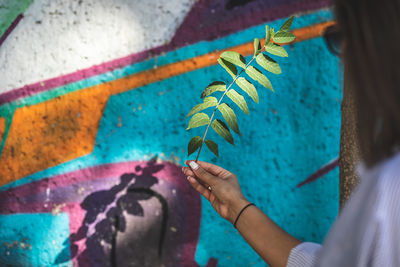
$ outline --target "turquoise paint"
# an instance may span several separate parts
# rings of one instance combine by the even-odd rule
[[[209,136],[219,144],[221,157],[217,159],[205,148],[200,158],[217,164],[230,170],[238,176],[245,195],[289,232],[302,239],[310,241],[321,241],[338,213],[338,170],[333,171],[322,179],[296,190],[295,185],[321,166],[337,156],[339,152],[341,90],[340,85],[340,69],[338,59],[329,54],[321,37],[287,47],[290,59],[279,59],[283,70],[283,75],[268,75],[275,88],[276,94],[259,87],[260,104],[256,105],[247,97],[251,116],[247,116],[235,107],[243,137],[234,136],[236,146],[231,146],[213,133]],[[183,119],[192,106],[200,102],[199,96],[204,87],[214,80],[224,80],[228,78],[219,66],[211,66],[110,97],[100,125],[94,150],[91,154],[40,172],[5,186],[1,190],[55,175],[95,165],[114,162],[148,159],[156,154],[165,159],[177,156],[181,165],[187,159],[185,150],[190,137],[203,133],[204,128],[184,131],[188,121]],[[207,202],[203,200],[202,219],[196,261],[203,267],[211,256],[217,258],[220,266],[264,266],[262,261],[229,224],[218,216]],[[169,53],[164,57],[158,57],[159,64],[167,64],[168,60],[180,60],[212,51],[245,42],[264,33],[264,24],[212,42],[204,42]],[[298,19],[294,27],[300,27],[331,18],[331,12],[321,11]],[[113,73],[98,77],[113,78]],[[123,126],[117,127],[120,117]],[[148,60],[144,65],[151,66]],[[94,77],[90,82],[97,82]],[[63,89],[68,91],[68,86]]]
[[[0,116],[8,118],[10,123],[15,109],[28,105],[32,105],[75,91],[117,79],[153,68],[156,61],[158,66],[162,66],[171,63],[183,60],[215,51],[242,44],[252,40],[256,36],[262,37],[265,31],[265,23],[213,41],[204,41],[169,52],[164,55],[131,65],[103,74],[86,79],[31,96],[8,103],[0,106]],[[101,163],[92,155],[88,155],[71,161],[42,171],[1,187],[0,190],[4,190],[50,176],[80,169],[81,168],[95,165]],[[301,16],[296,18],[293,24],[293,28],[299,28],[326,21],[331,20],[333,16],[331,11],[323,9],[314,13]],[[268,22],[268,25],[277,28],[286,20],[285,19]],[[205,87],[211,80],[217,78],[213,77],[201,86]],[[226,79],[225,75],[220,73],[220,79]],[[5,134],[7,134],[9,129],[10,124],[7,125]],[[137,156],[143,156],[143,153],[138,152]],[[201,93],[202,87],[198,91]],[[275,78],[269,77],[273,80]]]
[[[0,215],[0,238],[1,242],[0,247],[0,265],[8,266],[7,264],[12,263],[16,266],[61,266],[56,263],[56,259],[63,259],[63,266],[73,266],[67,261],[70,259],[69,248],[62,243],[69,238],[69,219],[68,214],[61,213],[56,215],[45,213],[36,213],[34,214],[24,214]]]
[[[17,17],[18,15],[22,13],[29,7],[33,0],[17,0],[19,1],[11,0],[0,0],[0,37],[3,35]]]
[[[0,116],[4,116],[11,105],[18,107],[22,107],[28,105],[32,105],[72,92],[121,78],[143,71],[154,68],[154,66],[161,66],[191,58],[219,50],[221,50],[248,42],[253,40],[256,35],[262,38],[265,30],[265,24],[255,26],[231,35],[212,41],[204,41],[169,52],[162,55],[159,55],[142,62],[135,63],[100,75],[95,76],[76,82],[59,87],[21,99],[0,106]],[[313,24],[327,21],[333,19],[332,12],[328,10],[321,10],[317,12],[296,18],[292,28],[302,28]],[[285,19],[281,19],[276,21],[265,23],[278,29]]]
[[[302,239],[313,241],[321,241],[338,213],[338,174],[337,170],[318,181],[297,190],[294,186],[324,164],[337,156],[339,151],[340,107],[341,91],[339,85],[339,75],[338,60],[329,54],[324,45],[323,40],[319,38],[298,44],[289,49],[290,59],[282,61],[283,75],[270,77],[275,86],[276,94],[259,88],[261,104],[257,105],[249,101],[250,116],[237,112],[243,137],[235,136],[235,147],[226,143],[213,133],[209,135],[220,145],[221,158],[217,159],[206,150],[201,154],[201,159],[216,163],[234,172],[239,178],[246,196],[274,219],[289,232]],[[227,77],[219,66],[213,66],[146,86],[142,88],[110,97],[100,126],[94,151],[91,155],[78,159],[41,173],[41,177],[103,163],[145,159],[157,154],[165,153],[167,158],[173,154],[180,158],[180,164],[187,158],[184,149],[192,135],[201,133],[203,129],[196,129],[191,132],[184,131],[187,121],[183,119],[192,106],[199,101],[198,95],[209,80]],[[262,262],[238,235],[232,234],[233,228],[218,216],[204,200],[199,245],[199,252],[195,259],[203,266],[210,256],[217,257],[221,266],[241,265],[251,260],[262,266]],[[119,117],[121,117],[122,127],[117,127]],[[159,97],[158,93],[173,89]],[[276,116],[271,107],[277,111]]]
[[[11,125],[12,119],[13,116],[16,108],[15,109],[15,105],[10,105],[8,109],[4,111],[3,115],[0,115],[0,116],[5,118],[5,130],[3,136],[0,137],[1,138],[0,145],[0,157],[3,150],[3,148],[7,139],[8,133]]]

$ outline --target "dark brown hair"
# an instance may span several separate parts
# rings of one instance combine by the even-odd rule
[[[351,87],[346,89],[354,90],[354,94],[357,108],[356,114],[358,125],[359,144],[364,162],[370,167],[394,154],[398,150],[400,143],[400,0],[336,0],[335,5],[338,24],[343,40],[343,49],[342,54],[345,71],[345,79],[350,79]]]

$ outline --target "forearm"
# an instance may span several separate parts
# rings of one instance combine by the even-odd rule
[[[286,266],[291,249],[301,243],[301,242],[287,233],[275,223],[256,206],[250,206],[243,211],[238,220],[236,225],[237,229],[243,237],[251,246],[271,267],[282,266]],[[243,207],[247,204],[243,201],[238,206]]]

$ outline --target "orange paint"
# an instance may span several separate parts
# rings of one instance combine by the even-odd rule
[[[5,118],[0,117],[0,146],[2,142],[2,141],[5,131]]]
[[[293,34],[297,35],[296,36],[296,40],[294,42],[294,43],[303,41],[318,37],[323,35],[325,29],[330,26],[334,25],[337,22],[331,21],[327,21],[329,22],[325,22],[298,29],[294,30],[293,29]]]
[[[212,52],[207,54],[196,57],[178,62],[162,66],[155,69],[144,71],[119,79],[98,85],[100,87],[107,89],[113,94],[117,94],[152,83],[188,72],[214,65],[216,64],[220,54],[224,51],[228,50],[235,51],[245,56],[252,55],[254,50],[253,42],[249,42],[244,44],[219,51]],[[335,23],[336,22],[330,21],[294,30],[293,32],[296,36],[296,40],[292,43],[303,41],[321,36],[325,28]],[[265,37],[264,39],[261,41],[265,41]]]
[[[0,186],[34,173],[49,168],[90,153],[93,149],[100,120],[107,100],[109,95],[106,91],[95,88],[90,88],[58,97],[36,105],[23,107],[16,110],[0,160]]]
[[[253,54],[253,41],[244,44],[219,51],[212,52],[204,55],[159,67],[155,69],[140,72],[132,75],[67,94],[36,105],[23,107],[16,110],[4,148],[0,158],[0,186],[45,169],[91,153],[95,142],[97,131],[104,107],[110,94],[117,94],[188,72],[214,65],[222,52],[226,50],[236,51],[246,56]],[[299,29],[293,31],[297,38],[294,42],[298,42],[321,36],[325,28],[335,22],[327,22]],[[0,118],[0,139],[5,125],[4,118]]]

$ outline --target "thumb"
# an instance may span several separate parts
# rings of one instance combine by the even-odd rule
[[[194,161],[189,161],[191,162],[187,163],[192,170],[200,181],[209,185],[212,186],[216,183],[217,178],[215,176],[208,172],[197,163]]]

